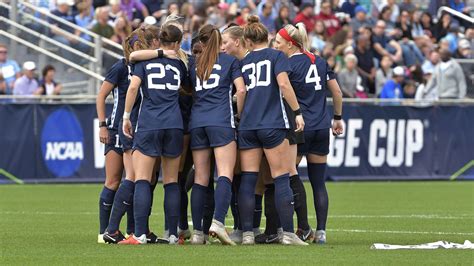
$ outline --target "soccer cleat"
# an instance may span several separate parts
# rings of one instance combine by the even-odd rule
[[[105,232],[103,235],[103,241],[108,244],[117,244],[121,241],[126,239],[124,235],[123,235],[119,230],[112,234],[112,233]]]
[[[179,240],[178,237],[174,236],[176,235],[171,235],[169,238],[169,244],[172,245],[177,245]]]
[[[144,234],[139,237],[133,236],[132,236],[125,240],[119,242],[118,244],[121,245],[135,245],[146,244],[147,242],[147,238],[145,234]]]
[[[305,242],[308,241],[312,241],[314,238],[314,233],[312,229],[310,227],[309,229],[305,231],[301,229],[298,229],[296,233],[296,234],[301,240]]]
[[[106,243],[103,238],[104,234],[98,234],[98,239],[97,243],[101,244],[105,244]]]
[[[283,236],[282,243],[284,245],[297,245],[304,246],[309,245],[309,244],[301,240],[295,233],[287,232],[283,232]]]
[[[233,230],[229,235],[230,239],[235,243],[240,244],[242,243],[242,231],[237,229],[235,230]]]
[[[153,232],[149,232],[146,237],[146,240],[148,244],[153,244],[157,243],[157,238],[158,240],[157,234],[156,236]]]
[[[248,231],[250,232],[243,232],[242,237],[242,245],[251,245],[255,244],[255,239],[253,231]]]
[[[256,236],[255,237],[255,243],[258,244],[277,244],[281,242],[279,237],[278,234],[265,235],[264,233]]]
[[[178,229],[178,236],[180,239],[187,240],[191,238],[191,231],[188,229],[183,230],[179,228]]]
[[[283,238],[283,228],[279,227],[278,229],[277,227],[277,232],[279,240],[279,243],[281,243]]]
[[[194,230],[193,234],[191,238],[191,244],[194,245],[202,245],[206,243],[204,235],[202,231]]]
[[[217,237],[223,245],[236,245],[236,243],[232,241],[227,232],[224,225],[220,222],[214,219],[213,218],[212,224],[209,230],[209,234],[213,237]]]
[[[326,235],[325,230],[317,230],[315,234],[315,236],[313,242],[314,243],[321,244],[325,244],[326,242]]]

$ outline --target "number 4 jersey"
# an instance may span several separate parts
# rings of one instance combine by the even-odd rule
[[[305,123],[305,131],[324,129],[331,127],[331,117],[327,111],[326,100],[328,87],[326,82],[336,78],[335,74],[324,59],[318,56],[313,64],[306,54],[295,54],[289,58],[291,71],[289,73],[289,79],[294,90],[302,112]]]
[[[234,111],[232,105],[232,92],[234,80],[242,76],[239,61],[235,58],[224,53],[220,53],[214,65],[209,79],[203,82],[197,77],[196,70],[196,64],[194,60],[190,60],[190,78],[192,82],[194,98],[194,102],[192,108],[190,122],[190,130],[195,128],[208,126],[229,127],[235,128],[234,117]]]
[[[187,70],[185,65],[181,60],[161,58],[136,63],[133,70],[133,75],[141,78],[142,99],[135,132],[163,129],[183,129],[183,123],[178,99],[179,95],[178,90],[182,84],[186,84],[188,80]]]
[[[247,90],[247,94],[241,119],[239,126],[239,130],[276,129],[289,129],[289,124],[282,97],[277,81],[277,76],[283,72],[288,72],[290,70],[287,57],[282,52],[269,48],[265,48],[252,51],[241,61],[242,67],[242,71]]]

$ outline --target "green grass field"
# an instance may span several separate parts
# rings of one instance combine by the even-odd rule
[[[473,250],[425,250],[383,251],[369,249],[373,243],[414,244],[443,240],[461,243],[465,240],[474,241],[474,182],[361,182],[357,183],[328,183],[330,199],[330,215],[328,221],[328,244],[322,246],[313,244],[307,247],[292,247],[272,245],[245,247],[241,246],[231,247],[217,245],[195,246],[188,245],[180,246],[156,245],[136,246],[101,245],[96,243],[98,227],[98,199],[101,185],[5,185],[0,187],[0,265],[13,264],[21,265],[32,264],[203,264],[211,265],[236,264],[308,265],[313,264],[410,264],[445,264],[474,265]],[[158,233],[163,231],[162,197],[163,191],[160,185],[156,192],[151,228]],[[311,225],[315,227],[314,210],[312,200],[308,200]]]

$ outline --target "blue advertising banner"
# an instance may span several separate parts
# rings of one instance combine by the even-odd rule
[[[474,179],[474,124],[468,122],[474,117],[474,106],[445,106],[417,107],[385,105],[381,106],[353,104],[345,104],[344,109],[345,134],[338,137],[331,137],[330,152],[328,159],[328,178],[334,180],[407,180],[430,179]],[[0,148],[0,183],[9,183],[17,179],[26,182],[101,182],[105,177],[104,166],[103,146],[99,141],[95,104],[0,104]],[[304,159],[300,165],[301,176],[306,176],[306,162]]]

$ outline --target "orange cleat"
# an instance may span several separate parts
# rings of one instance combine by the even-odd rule
[[[119,242],[118,244],[121,245],[136,245],[145,244],[147,243],[145,235],[141,235],[143,236],[138,238],[134,236],[130,236],[129,238]],[[143,242],[142,240],[141,238],[143,238]]]

